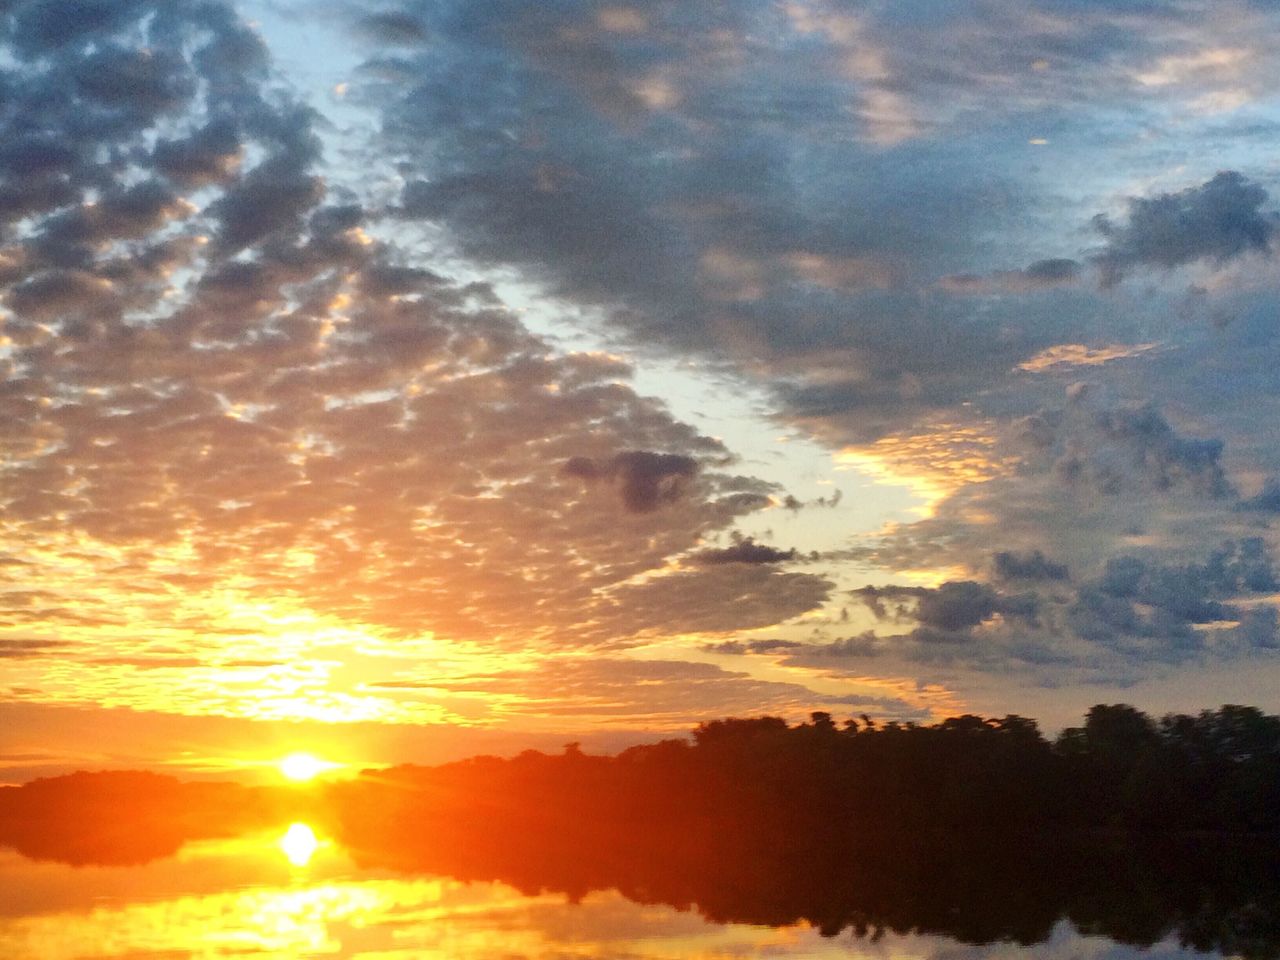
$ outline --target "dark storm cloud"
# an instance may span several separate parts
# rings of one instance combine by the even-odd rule
[[[989,585],[973,581],[950,581],[936,588],[893,586],[860,588],[853,592],[879,620],[913,620],[926,630],[946,634],[964,633],[997,615],[1033,622],[1038,608],[1038,600],[1034,594],[1009,595],[1000,593]]]
[[[738,540],[729,547],[699,551],[691,557],[696,563],[707,565],[738,563],[753,564],[774,564],[796,559],[799,555],[795,548],[785,550],[759,543],[749,536]]]
[[[1220,264],[1247,253],[1268,251],[1278,221],[1276,215],[1261,210],[1268,200],[1267,190],[1237,172],[1226,170],[1200,186],[1147,198],[1130,198],[1125,221],[1119,224],[1102,214],[1094,219],[1094,228],[1106,239],[1106,248],[1093,258],[1102,271],[1103,285],[1113,285],[1135,266],[1175,267],[1205,259]]]
[[[94,203],[56,214],[46,219],[41,235],[28,246],[30,266],[40,263],[59,268],[91,268],[96,254],[112,242],[142,239],[166,225],[170,220],[181,219],[193,210],[160,181],[147,180],[127,188],[106,190]],[[103,279],[115,279],[108,272],[102,271]]]
[[[1246,610],[1240,616],[1240,623],[1228,633],[1227,642],[1246,651],[1266,651],[1280,649],[1280,620],[1274,607],[1261,606]]]
[[[404,3],[391,8],[423,21],[432,34],[431,53],[402,59],[393,80],[380,70],[365,92],[383,106],[387,134],[408,172],[399,213],[442,225],[465,252],[481,262],[514,265],[558,295],[604,307],[626,333],[649,346],[706,353],[764,383],[780,415],[834,443],[860,443],[924,427],[999,388],[1019,364],[1054,344],[1096,342],[1100,332],[1130,324],[1083,282],[1089,252],[1062,235],[1064,201],[1037,199],[1027,135],[1066,169],[1085,170],[1077,143],[1125,139],[1080,109],[1081,101],[1134,121],[1205,95],[1253,93],[1257,78],[1241,77],[1253,49],[1224,19],[1205,31],[1194,4],[1135,9],[1113,4],[1033,11],[1006,0],[910,10],[813,1],[791,4],[755,2],[688,9],[676,5]],[[1225,174],[1191,190],[1131,200],[1127,216],[1097,219],[1107,244],[1095,263],[1114,276],[1139,266],[1225,261],[1268,240],[1272,219],[1261,211],[1257,186],[1238,174]],[[1025,269],[999,269],[1027,251],[1034,257]],[[1085,224],[1093,210],[1067,210],[1068,222]]]
[[[902,162],[912,146],[888,153],[876,138],[891,137],[882,109],[862,109],[867,86],[887,95],[892,82],[849,75],[858,41],[780,5],[755,2],[693,11],[658,5],[619,9],[591,3],[535,8],[520,4],[403,6],[429,23],[432,52],[413,61],[402,82],[373,81],[369,93],[385,104],[386,131],[413,171],[401,196],[400,215],[442,223],[471,258],[518,265],[559,295],[608,307],[613,320],[645,344],[706,352],[764,377],[784,411],[799,421],[842,438],[872,439],[953,404],[1060,337],[1060,329],[1028,323],[1024,312],[974,314],[966,297],[921,296],[935,274],[963,263],[967,237],[1011,224],[1024,198],[992,171],[985,156],[949,156],[922,144],[919,162]],[[1035,291],[1071,284],[1075,268],[1070,260],[1047,260],[1025,271],[1021,286]]]
[[[945,631],[958,631],[968,629],[990,618],[997,612],[999,601],[996,592],[988,586],[970,581],[946,583],[935,590],[925,591],[920,597],[915,616],[922,626],[933,627]]]
[[[220,220],[219,244],[227,254],[234,254],[255,243],[285,231],[297,231],[303,217],[320,202],[324,194],[322,180],[310,171],[319,156],[319,141],[312,128],[317,116],[305,108],[293,108],[269,118],[260,118],[256,130],[274,147],[273,153],[229,185],[224,195],[210,205],[209,212]]]
[[[1069,575],[1067,565],[1050,561],[1039,549],[1024,553],[1001,551],[994,554],[993,561],[996,577],[1001,580],[1067,580]]]
[[[443,278],[432,271],[423,268],[387,265],[371,265],[361,272],[361,290],[370,296],[379,297],[399,296],[419,291],[426,287],[440,283]]]
[[[1230,602],[1233,598],[1274,592],[1278,585],[1271,558],[1262,540],[1255,538],[1225,544],[1201,563],[1174,565],[1155,563],[1130,555],[1110,559],[1101,577],[1082,586],[1067,612],[1067,624],[1076,634],[1096,644],[1155,662],[1180,662],[1214,652],[1212,635],[1193,629],[1197,625],[1239,619],[1239,626],[1224,633],[1219,653],[1228,655],[1251,649],[1265,649],[1274,645],[1274,630],[1266,630],[1268,619],[1258,611],[1242,610]]]
[[[1097,409],[1079,404],[1068,407],[1044,410],[1016,422],[1015,427],[1035,463],[1052,463],[1052,470],[1064,484],[1087,487],[1104,495],[1118,495],[1125,491],[1186,492],[1213,499],[1227,498],[1233,492],[1221,460],[1225,443],[1219,438],[1193,438],[1180,435],[1157,408],[1149,404]]]
[[[646,513],[679,499],[700,468],[695,459],[683,455],[646,451],[625,451],[602,463],[582,456],[573,458],[564,465],[565,474],[590,482],[604,480],[618,483],[623,504],[631,512]]]
[[[1110,595],[1132,598],[1151,605],[1178,609],[1181,602],[1189,602],[1193,606],[1182,612],[1186,619],[1194,619],[1198,595],[1225,597],[1243,593],[1264,593],[1280,589],[1269,553],[1262,538],[1228,542],[1211,554],[1206,562],[1177,567],[1159,566],[1153,567],[1139,559],[1130,557],[1109,561],[1099,586]]]
[[[1022,677],[1047,686],[1077,682],[1125,686],[1183,665],[1200,665],[1265,655],[1277,648],[1276,614],[1266,599],[1280,588],[1270,550],[1259,537],[1228,541],[1196,562],[1164,562],[1155,555],[1124,554],[1110,557],[1099,574],[1074,585],[1047,579],[1034,591],[1010,596],[989,585],[969,582],[947,583],[936,589],[898,586],[865,588],[855,592],[880,619],[918,625],[895,636],[871,634],[795,650],[791,658],[797,666],[821,667],[823,655],[850,660],[849,671],[865,658],[895,656],[933,671],[972,670]]]
[[[966,630],[994,616],[998,605],[996,592],[988,586],[971,581],[947,582],[939,588],[905,587],[894,586],[861,588],[854,592],[879,619],[914,619],[923,626],[954,632]],[[886,601],[898,604],[891,613]],[[914,606],[908,607],[903,601],[914,600]]]

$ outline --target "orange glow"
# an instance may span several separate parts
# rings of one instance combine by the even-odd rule
[[[856,468],[879,482],[908,488],[923,501],[914,511],[923,517],[933,516],[938,504],[965,486],[983,482],[1008,473],[1013,461],[997,452],[995,436],[974,427],[935,423],[931,433],[908,436],[889,436],[866,446],[845,448],[834,455],[837,466]]]
[[[1158,348],[1156,343],[1114,344],[1092,348],[1082,344],[1060,344],[1047,348],[1019,365],[1017,369],[1030,372],[1041,372],[1052,369],[1085,366],[1098,366],[1115,360],[1133,357]]]

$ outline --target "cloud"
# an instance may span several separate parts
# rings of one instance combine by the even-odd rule
[[[238,126],[230,117],[223,117],[212,121],[183,138],[161,140],[154,149],[152,159],[156,170],[174,183],[188,188],[226,182],[234,176],[243,158],[243,146]]]
[[[999,551],[993,555],[994,570],[997,578],[1001,580],[1066,580],[1069,576],[1067,565],[1051,561],[1039,550],[1034,550],[1027,553],[1020,553],[1009,551]]]
[[[1280,587],[1271,554],[1262,538],[1227,541],[1198,561],[1173,563],[1129,553],[1109,557],[1099,574],[1074,585],[1059,577],[1038,578],[1046,561],[1031,554],[1014,564],[1020,572],[1025,564],[1033,575],[1016,578],[1033,589],[1013,595],[987,584],[954,581],[937,587],[868,587],[854,592],[880,620],[917,625],[895,636],[873,633],[795,650],[791,663],[818,668],[824,655],[851,661],[847,669],[856,671],[861,660],[890,657],[945,676],[960,670],[978,671],[1051,686],[1074,683],[1123,686],[1185,666],[1205,667],[1211,664],[1268,655],[1277,646],[1275,608],[1266,600]]]
[[[1245,651],[1271,648],[1275,632],[1266,627],[1275,620],[1270,609],[1244,611],[1228,602],[1231,598],[1275,591],[1280,585],[1262,539],[1226,542],[1203,563],[1172,565],[1152,563],[1135,556],[1110,558],[1101,577],[1082,586],[1067,612],[1070,628],[1087,640],[1139,659],[1173,664],[1212,654],[1231,656]],[[1228,631],[1200,631],[1193,626],[1236,620],[1240,623]]]
[[[998,615],[1034,622],[1039,602],[1034,594],[1006,595],[985,584],[973,581],[949,581],[936,588],[893,586],[880,587],[868,586],[852,591],[879,620],[914,620],[933,637],[939,634],[963,634]]]
[[[370,2],[343,12],[353,38],[378,45],[335,126],[279,83],[262,36],[222,3],[22,1],[6,7],[0,127],[1,497],[13,585],[0,602],[5,629],[99,637],[97,673],[142,666],[131,620],[243,641],[264,631],[250,600],[270,596],[274,615],[348,625],[384,654],[431,642],[488,656],[622,649],[689,632],[724,653],[788,653],[836,671],[875,656],[879,669],[984,670],[1048,679],[1267,650],[1266,594],[1189,567],[1193,545],[1261,533],[1275,491],[1242,500],[1233,491],[1277,470],[1263,430],[1274,365],[1274,279],[1248,271],[1272,243],[1268,199],[1251,166],[1212,178],[1169,117],[1265,52],[1260,19],[1198,18],[1196,5],[1027,9],[1011,2],[849,10],[829,2],[602,8],[588,4]],[[892,583],[898,570],[933,571],[941,587],[869,587],[859,595],[899,636],[807,636],[804,650],[730,639],[751,628],[780,638],[835,628],[817,612],[848,585],[803,550],[849,514],[837,495],[807,503],[840,509],[777,517],[798,549],[771,546],[763,511],[802,504],[778,483],[741,475],[730,444],[636,389],[629,360],[567,349],[536,331],[561,327],[560,313],[611,349],[726,378],[775,422],[837,451],[862,512],[893,484],[935,515],[849,549],[893,569],[858,576]],[[1130,195],[1152,170],[1098,163],[1081,151],[1098,142],[1134,144],[1130,156],[1186,155],[1189,189],[1151,193],[1094,222],[1097,250],[1078,249],[1097,197]],[[1228,329],[1168,312],[1185,290],[1160,271],[1201,265],[1204,308],[1238,318]],[[380,111],[374,141],[352,148],[345,117],[371,103]],[[137,707],[173,678],[132,678],[110,694]],[[1142,273],[1152,290],[1085,284],[1091,268],[1112,280]],[[1058,169],[1089,171],[1070,191],[1050,185]],[[1144,565],[1129,593],[1119,579],[1125,555]],[[1220,69],[1199,48],[1249,51]],[[183,709],[213,709],[186,680]],[[1137,129],[1164,131],[1158,146],[1132,137]],[[513,288],[536,320],[503,302]],[[1063,405],[1061,373],[1079,381]],[[1255,30],[1254,43],[1217,34]]]
[[[653,577],[638,583],[622,585],[610,593],[611,604],[603,605],[597,614],[601,641],[608,642],[610,629],[614,638],[647,631],[655,634],[718,633],[764,628],[818,609],[830,596],[834,583],[816,574],[783,572],[768,565],[732,563],[694,568]]]
[[[111,657],[95,658],[87,662],[98,666],[123,667],[146,670],[189,670],[207,665],[199,658],[190,656],[173,656],[167,657],[159,656]]]
[[[1216,438],[1190,438],[1181,436],[1154,406],[1147,404],[1093,410],[1078,404],[1070,407],[1042,410],[1014,424],[1034,462],[1052,461],[1052,470],[1064,484],[1086,486],[1104,495],[1116,495],[1128,489],[1161,492],[1187,491],[1199,496],[1217,499],[1228,497],[1232,491],[1222,464],[1223,441]]]
[[[1052,258],[1034,262],[1023,270],[999,271],[989,275],[965,274],[948,275],[940,279],[939,284],[942,289],[959,294],[1024,293],[1077,284],[1081,277],[1081,265],[1077,260],[1066,258]]]
[[[1270,477],[1265,480],[1263,487],[1259,493],[1240,502],[1241,509],[1254,510],[1270,513],[1280,513],[1280,478]]]
[[[805,647],[804,642],[777,638],[771,639],[743,641],[739,640],[731,640],[703,645],[702,649],[707,652],[716,654],[736,656],[745,655],[763,655],[781,653],[795,650]]]
[[[665,503],[673,502],[682,496],[688,484],[697,474],[700,464],[688,456],[647,451],[623,451],[604,463],[576,456],[565,463],[565,474],[591,482],[603,480],[618,483],[623,503],[627,510],[636,513],[652,512]]]
[[[429,38],[430,34],[423,22],[418,18],[404,11],[388,10],[361,16],[356,22],[356,30],[368,40],[379,45],[410,47],[423,45]]]
[[[1082,344],[1059,344],[1048,348],[1019,364],[1017,369],[1033,372],[1043,372],[1049,370],[1099,366],[1117,360],[1135,357],[1157,348],[1157,343],[1133,344],[1114,344],[1092,347]]]
[[[905,719],[922,717],[919,708],[902,700],[851,695],[817,695],[800,684],[760,680],[710,664],[675,661],[642,661],[614,658],[599,658],[592,660],[561,660],[546,663],[532,671],[504,671],[477,675],[440,685],[454,693],[481,694],[527,728],[545,725],[548,719],[562,724],[568,719],[613,725],[639,722],[651,729],[678,729],[682,731],[703,720],[735,715],[766,714],[800,717],[815,709],[838,709],[852,711],[869,704],[878,714],[885,713]]]
[[[816,658],[867,658],[876,656],[885,651],[885,641],[872,631],[867,631],[862,634],[836,639],[826,643],[809,645],[804,651],[797,651],[797,658],[802,655],[807,655],[808,659]]]
[[[731,546],[725,548],[702,550],[693,555],[694,562],[705,565],[740,563],[749,564],[774,564],[796,559],[799,555],[795,548],[785,550],[759,543],[749,536],[735,541]]]
[[[36,55],[57,50],[76,42],[85,42],[95,36],[125,26],[149,6],[136,0],[66,0],[38,0],[16,6],[13,36],[23,54]]]
[[[183,105],[191,95],[193,78],[183,70],[177,56],[166,51],[149,52],[108,47],[90,54],[79,65],[76,76],[76,89],[88,102],[110,108],[138,109],[150,114],[166,113]]]
[[[1092,223],[1107,243],[1103,251],[1093,257],[1102,272],[1104,286],[1114,286],[1135,266],[1177,267],[1205,259],[1219,265],[1247,253],[1268,251],[1277,224],[1276,215],[1261,211],[1268,200],[1267,190],[1235,171],[1223,171],[1201,185],[1148,198],[1129,198],[1126,221],[1119,223],[1100,213]]]
[[[398,58],[398,81],[372,70],[364,94],[381,106],[390,149],[406,174],[397,212],[408,221],[424,220],[477,264],[501,264],[552,295],[585,306],[627,342],[730,369],[765,394],[777,419],[835,447],[928,436],[938,423],[970,427],[984,418],[1025,414],[1039,385],[1025,383],[1027,369],[1109,379],[1123,402],[1145,399],[1124,386],[1155,362],[1152,329],[1171,356],[1192,333],[1165,323],[1171,290],[1118,301],[1085,282],[1094,271],[1117,276],[1180,264],[1231,265],[1271,230],[1252,167],[1214,178],[1198,145],[1199,122],[1174,123],[1203,96],[1262,89],[1275,22],[1268,16],[1208,17],[1199,4],[1028,9],[1002,1],[910,12],[818,2],[783,5],[749,2],[688,15],[659,5],[608,13],[597,7],[402,3],[394,8],[421,20],[432,33],[431,50]],[[1072,230],[1089,224],[1099,196],[1124,196],[1168,166],[1161,152],[1174,142],[1186,157],[1190,190],[1152,193],[1098,219],[1100,251]],[[1050,189],[1040,172],[1050,160],[1089,173],[1080,191]],[[536,122],[507,93],[517,87],[539,105]],[[1138,130],[1162,131],[1126,152]],[[1167,389],[1147,398],[1162,406],[1177,395]],[[1176,82],[1150,84],[1161,70],[1177,73]],[[1111,150],[1125,162],[1097,164]]]
[[[924,626],[950,632],[965,630],[987,620],[997,612],[998,603],[995,591],[985,585],[970,581],[948,582],[937,589],[925,591],[921,594],[915,613],[916,619]]]
[[[626,337],[649,346],[727,361],[762,381],[783,413],[802,425],[861,440],[946,409],[1062,335],[1026,322],[1025,310],[975,315],[968,296],[924,297],[941,265],[961,262],[971,235],[1001,229],[991,218],[1015,220],[1023,198],[990,174],[987,155],[958,158],[954,177],[937,175],[938,156],[925,149],[919,165],[884,152],[885,138],[871,129],[906,131],[882,107],[908,77],[869,63],[867,49],[888,39],[864,17],[826,15],[798,18],[789,9],[754,1],[689,17],[661,7],[644,9],[645,30],[611,30],[583,7],[538,8],[497,3],[453,17],[453,7],[408,3],[399,8],[424,20],[433,37],[432,53],[409,58],[408,86],[373,78],[364,93],[382,106],[388,141],[409,171],[397,210],[406,220],[435,223],[474,262],[512,265],[557,296],[593,306]],[[1074,267],[1061,258],[1043,260],[1022,273],[1027,291],[1070,285]],[[506,95],[516,86],[541,104],[536,131]]]
[[[24,659],[48,657],[57,655],[61,650],[70,644],[64,641],[27,638],[0,638],[0,659]]]
[[[263,623],[227,622],[227,584],[250,609],[249,597],[271,597],[312,617],[358,624],[381,642],[425,635],[507,649],[620,646],[673,629],[739,630],[772,625],[822,604],[831,589],[825,578],[729,563],[658,576],[784,494],[776,484],[727,472],[731,451],[630,386],[630,366],[609,355],[560,351],[505,307],[493,288],[375,235],[386,211],[327,184],[319,115],[271,85],[262,40],[224,5],[139,3],[22,4],[4,25],[6,113],[0,120],[3,236],[0,265],[5,460],[0,484],[13,586],[0,600],[5,625],[54,624],[98,637],[99,669],[158,664],[128,645],[129,621],[183,627],[208,637],[256,635]],[[164,690],[137,677],[123,696],[140,708]],[[169,690],[188,709],[201,710],[196,669],[188,686]],[[404,23],[387,10],[381,28]],[[50,574],[55,555],[71,564]],[[113,597],[131,597],[128,616]]]
[[[220,222],[218,243],[227,254],[234,254],[253,244],[282,231],[298,229],[303,215],[314,207],[323,197],[321,181],[306,171],[313,158],[313,147],[309,145],[297,153],[290,149],[266,160],[251,169],[208,209]]]

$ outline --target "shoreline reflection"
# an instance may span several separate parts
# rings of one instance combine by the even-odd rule
[[[1070,840],[1024,837],[1020,843],[939,846],[899,838],[891,842],[833,843],[832,838],[690,837],[679,847],[636,836],[630,844],[604,843],[582,832],[518,833],[497,824],[351,824],[287,819],[243,838],[197,840],[146,861],[123,857],[113,866],[84,866],[88,854],[101,855],[97,823],[47,821],[27,843],[43,860],[0,849],[0,956],[80,957],[94,940],[130,945],[128,950],[88,952],[101,958],[182,951],[183,936],[206,945],[196,956],[222,957],[246,949],[283,956],[346,955],[350,943],[380,943],[378,956],[401,957],[384,939],[413,939],[418,945],[403,957],[436,956],[423,943],[437,935],[455,944],[443,957],[491,956],[493,929],[431,933],[437,919],[486,916],[490,925],[552,924],[559,931],[607,908],[617,929],[600,933],[613,944],[629,926],[652,924],[656,929],[637,933],[617,955],[637,958],[723,956],[713,952],[687,952],[668,938],[731,942],[749,955],[766,939],[781,957],[869,952],[886,937],[928,937],[977,946],[1003,944],[1013,952],[1081,936],[1142,949],[1215,953],[1255,960],[1280,959],[1280,858],[1268,844],[1201,841],[1141,845],[1109,837]],[[556,956],[535,930],[522,957]],[[156,849],[139,836],[139,849]]]
[[[268,862],[253,858],[248,845],[204,843],[191,846],[188,857],[162,859],[144,866],[89,868],[88,874],[110,874],[118,896],[110,901],[79,885],[88,878],[85,869],[26,860],[0,850],[0,892],[23,880],[23,870],[46,886],[61,883],[68,895],[51,909],[11,909],[0,893],[0,956],[62,960],[176,957],[221,960],[250,955],[277,957],[400,960],[477,960],[500,956],[513,960],[718,960],[762,955],[784,960],[884,959],[931,960],[956,956],[954,940],[925,930],[880,928],[873,936],[858,936],[854,930],[832,938],[806,923],[766,926],[716,922],[685,906],[640,900],[640,891],[593,891],[577,899],[558,892],[523,890],[496,882],[402,875],[359,869],[339,856],[324,858],[319,875],[268,882],[256,871]],[[1018,947],[1005,941],[966,949],[965,960],[1059,960],[1185,960],[1190,952],[1169,935],[1138,952],[1059,920],[1040,944]],[[199,893],[165,893],[201,876],[229,850],[240,850],[242,872],[224,876],[226,888]],[[724,876],[725,887],[733,887],[739,878]]]
[[[600,791],[556,788],[578,805],[542,803],[529,791],[444,790],[415,774],[305,790],[251,790],[129,774],[70,777],[9,792],[0,819],[0,957],[223,957],[246,951],[286,956],[471,957],[713,957],[754,954],[764,942],[780,957],[875,953],[884,937],[915,937],[1019,952],[1069,938],[1100,938],[1111,944],[1280,960],[1280,847],[1265,838],[1189,837],[1156,839],[1110,833],[887,831],[833,818],[800,817],[793,808],[685,809],[682,818],[599,800]],[[590,947],[561,942],[588,918],[607,913]],[[521,951],[501,938],[522,930]]]

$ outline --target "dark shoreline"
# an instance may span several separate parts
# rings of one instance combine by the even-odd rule
[[[1154,722],[1128,706],[1092,709],[1084,726],[1048,743],[1029,719],[960,717],[929,727],[837,725],[823,713],[795,727],[775,718],[721,721],[698,728],[691,741],[662,741],[610,757],[585,755],[572,744],[556,755],[528,752],[512,758],[481,757],[435,767],[402,766],[304,787],[251,787],[129,772],[81,773],[0,790],[0,843],[28,857],[76,865],[141,865],[176,853],[185,842],[273,829],[301,819],[345,849],[358,867],[508,884],[527,893],[555,891],[574,901],[595,890],[615,889],[634,901],[695,909],[712,921],[781,925],[807,921],[826,935],[874,936],[881,930],[939,933],[967,943],[1042,942],[1064,918],[1079,930],[1146,947],[1174,935],[1187,946],[1260,960],[1280,958],[1280,721],[1243,707]]]

